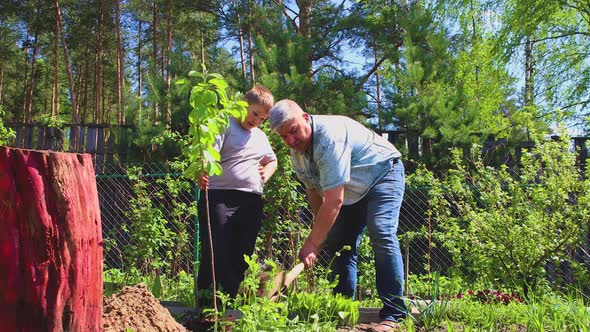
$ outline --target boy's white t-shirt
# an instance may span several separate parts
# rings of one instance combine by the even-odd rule
[[[236,119],[232,117],[229,122],[229,125],[225,132],[218,136],[216,142],[216,149],[220,152],[221,158],[220,163],[223,171],[222,175],[209,177],[209,189],[226,189],[237,190],[254,193],[262,195],[263,191],[263,183],[258,168],[259,163],[263,165],[276,160],[276,156],[265,133],[260,128],[253,128],[249,130],[244,129]]]

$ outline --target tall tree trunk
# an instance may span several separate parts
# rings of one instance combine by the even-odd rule
[[[102,113],[103,111],[101,106],[102,90],[102,45],[103,41],[104,17],[104,11],[103,0],[98,1],[99,10],[97,20],[97,33],[95,50],[95,71],[94,98],[93,121],[94,124],[98,124],[103,117]]]
[[[307,40],[311,40],[311,27],[310,29],[311,21],[312,8],[313,0],[302,0],[298,2],[300,8],[299,15],[299,34]],[[312,51],[311,47],[308,47],[305,57],[307,61],[308,71],[309,75],[308,76],[311,81],[313,78],[313,66]]]
[[[27,99],[26,116],[25,123],[31,123],[32,119],[32,106],[33,92],[35,85],[35,80],[36,60],[38,53],[39,48],[38,43],[38,33],[39,32],[35,31],[32,59],[31,60],[31,69],[30,80],[27,92]]]
[[[3,87],[4,77],[5,65],[6,64],[2,63],[0,65],[0,105],[2,104],[3,94]],[[2,38],[4,33],[4,29],[0,29],[0,41]]]
[[[23,89],[23,100],[21,110],[21,123],[25,124],[26,122],[26,108],[28,104],[27,101],[28,93],[27,95],[28,87],[28,73],[29,61],[28,57],[29,49],[28,45],[29,45],[28,41],[30,36],[28,29],[27,28],[26,39],[27,43],[26,44],[23,51],[24,51],[25,59],[25,64],[23,72],[24,72]],[[25,134],[24,136],[23,134],[23,140],[24,138]]]
[[[475,12],[474,4],[473,1],[470,1],[471,8],[472,38],[472,49],[474,49],[478,44],[478,39]],[[478,90],[479,90],[479,78],[480,66],[479,62],[477,62],[474,69],[475,75],[475,85]],[[479,98],[479,92],[475,97]]]
[[[249,58],[251,86],[255,85],[256,79],[254,63],[254,49],[252,33],[253,33],[252,20],[253,20],[252,15],[252,11],[251,9],[252,7],[249,2],[248,11],[248,44]]]
[[[59,110],[60,112],[59,105],[60,94],[59,69],[59,23],[56,17],[54,31],[54,77],[52,89],[51,104],[51,116],[59,116]]]
[[[72,120],[73,124],[72,128],[74,140],[69,144],[76,149],[78,142],[77,140],[79,131],[78,123],[79,125],[78,107],[76,101],[76,92],[74,88],[74,83],[70,63],[70,59],[66,41],[65,36],[64,29],[61,16],[61,11],[59,5],[59,0],[55,0],[56,13],[59,24],[60,30],[60,35],[62,39],[62,45],[64,53],[64,58],[67,76],[68,76],[70,97],[72,105]]]
[[[116,26],[117,48],[117,89],[116,93],[117,97],[117,122],[120,126],[125,123],[125,117],[123,109],[122,95],[124,88],[124,58],[122,42],[121,23],[121,13],[120,4],[121,0],[116,0]]]
[[[374,35],[372,39],[373,45],[373,52],[375,65],[378,68],[375,70],[376,88],[376,99],[378,119],[378,129],[383,131],[383,118],[381,100],[381,91],[380,86],[381,82],[379,66],[379,61],[378,48]]]
[[[12,149],[0,147],[0,201],[4,207],[0,211],[0,279],[3,283],[0,299],[0,331],[101,331],[103,278],[103,246],[100,211],[93,163],[90,155]]]
[[[86,54],[85,58],[86,60],[84,64],[84,74],[79,76],[78,86],[78,91],[82,91],[81,110],[82,111],[81,116],[81,124],[84,125],[86,124],[87,117],[89,106],[89,92],[88,90],[90,73],[89,68],[90,64],[88,60],[90,52],[88,42],[86,45]]]
[[[168,18],[167,19],[167,46],[166,71],[166,79],[167,99],[167,103],[165,115],[165,119],[164,120],[166,124],[171,125],[171,73],[170,71],[171,67],[172,47],[172,0],[168,0],[167,3],[168,10],[167,11]]]
[[[153,51],[152,58],[153,56],[153,74],[155,75],[158,71],[158,64],[159,60],[158,53],[158,37],[159,15],[158,0],[154,0],[153,5],[153,19],[152,23],[153,35],[153,39],[152,43]],[[158,119],[159,109],[159,105],[158,99],[154,100],[154,104],[153,123],[156,124]],[[154,94],[158,93],[154,90]]]
[[[238,32],[240,52],[240,60],[242,76],[244,83],[245,85],[247,81],[246,70],[245,56],[244,43],[244,33],[241,20],[240,11],[235,0],[233,2],[236,9],[237,20]],[[244,91],[248,88],[244,85],[243,89]]]
[[[205,54],[205,49],[204,32],[202,28],[201,27],[200,36],[200,62],[203,66],[205,63],[205,59],[206,61]]]
[[[524,106],[532,106],[534,103],[534,41],[529,37],[527,37],[525,43],[525,77]]]
[[[0,64],[0,104],[2,104],[3,94],[3,88],[4,76],[5,68],[3,63],[1,66]]]
[[[142,96],[142,22],[139,18],[138,31],[138,40],[137,59],[138,87],[137,85],[138,109],[139,113],[138,119],[140,126],[142,122],[142,103],[143,105]]]

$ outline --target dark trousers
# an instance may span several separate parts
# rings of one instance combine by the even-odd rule
[[[209,207],[215,263],[215,275],[217,282],[217,289],[221,289],[232,297],[236,296],[241,282],[244,278],[244,274],[247,268],[247,264],[244,260],[244,255],[252,255],[257,237],[262,223],[263,209],[262,199],[260,195],[236,190],[209,190]],[[205,200],[205,193],[201,192],[198,208],[200,244],[200,260],[197,284],[199,290],[207,289],[212,287],[211,258]]]

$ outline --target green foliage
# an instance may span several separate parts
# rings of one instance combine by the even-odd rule
[[[188,74],[189,78],[176,80],[176,86],[188,86],[190,90],[189,100],[192,110],[189,116],[190,125],[188,134],[189,138],[184,152],[189,164],[183,175],[191,179],[196,179],[199,174],[218,175],[223,171],[219,163],[220,154],[214,147],[216,137],[225,130],[228,125],[230,116],[243,120],[246,114],[247,102],[241,100],[240,95],[236,94],[232,98],[228,98],[226,91],[228,87],[227,83],[221,75],[213,73],[208,74],[203,66],[203,74],[193,71]],[[193,83],[191,78],[196,79],[198,83]]]
[[[168,174],[157,179],[151,184],[143,176],[141,167],[130,167],[127,174],[132,183],[134,196],[129,200],[131,209],[125,213],[130,220],[130,224],[122,224],[121,228],[130,235],[130,244],[124,248],[126,268],[129,271],[136,271],[144,275],[161,275],[176,276],[183,268],[182,263],[184,258],[191,257],[191,253],[187,225],[191,223],[196,215],[196,202],[186,203],[180,199],[180,194],[194,191],[192,183],[184,179]],[[170,164],[172,170],[184,169],[185,165],[181,163]]]
[[[0,145],[6,145],[10,143],[11,141],[15,139],[15,134],[13,130],[5,127],[2,119],[3,119],[4,115],[4,111],[1,105],[0,106]]]
[[[124,247],[125,256],[131,267],[137,268],[144,272],[152,273],[156,272],[158,273],[164,268],[168,267],[172,253],[172,249],[175,243],[175,234],[167,227],[168,221],[165,217],[163,211],[156,206],[154,199],[162,199],[162,192],[151,193],[148,188],[148,183],[141,179],[142,171],[140,167],[130,167],[127,174],[130,180],[133,181],[133,189],[135,196],[130,201],[131,210],[126,212],[127,217],[131,220],[130,225],[122,224],[122,229],[128,233],[131,239],[131,245]]]
[[[156,298],[163,300],[179,302],[188,307],[194,307],[194,297],[192,296],[194,279],[192,275],[190,275],[184,271],[180,271],[177,275],[169,277],[164,275],[157,275],[153,276],[147,275],[142,275],[139,270],[134,269],[123,271],[119,269],[108,269],[103,272],[104,292],[104,296],[109,296],[118,292],[125,286],[131,286],[140,283],[144,283]]]
[[[575,162],[575,154],[568,150],[567,141],[561,142],[540,142],[531,150],[524,153],[517,175],[513,173],[504,166],[496,169],[484,165],[480,157],[476,157],[468,163],[460,151],[454,149],[452,167],[443,179],[433,182],[431,191],[430,212],[436,223],[435,237],[452,256],[453,270],[467,280],[479,282],[489,287],[504,287],[521,291],[527,296],[529,290],[538,291],[542,289],[547,275],[545,268],[548,263],[558,264],[571,261],[566,249],[580,244],[587,229],[587,221],[590,214],[590,180],[582,180]]]
[[[39,116],[39,123],[44,126],[51,128],[53,128],[62,129],[63,127],[64,121],[58,116],[53,116],[46,114]]]
[[[233,303],[229,304],[229,299],[225,299],[224,306],[232,305],[240,310],[244,314],[231,328],[235,331],[285,331],[335,331],[337,325],[346,324],[355,324],[358,319],[358,310],[359,302],[337,295],[332,295],[331,288],[325,288],[317,289],[313,292],[303,292],[293,291],[281,295],[275,303],[265,297],[255,296],[261,287],[270,289],[272,281],[278,270],[276,264],[270,261],[265,262],[271,269],[263,272],[256,256],[251,257],[245,257],[248,267],[244,280],[241,285],[241,291]],[[318,284],[335,286],[325,279]],[[263,273],[270,273],[271,278],[262,278]]]

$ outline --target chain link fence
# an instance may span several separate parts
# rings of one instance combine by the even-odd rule
[[[172,171],[169,166],[162,164],[127,165],[119,164],[110,164],[106,166],[104,174],[98,174],[96,178],[100,204],[104,238],[106,243],[105,254],[105,268],[128,269],[126,257],[130,249],[139,246],[133,233],[141,230],[134,228],[132,219],[145,217],[136,210],[160,209],[166,226],[175,236],[174,250],[183,249],[176,256],[178,260],[170,267],[173,272],[180,268],[192,274],[194,259],[198,249],[194,236],[197,232],[198,222],[195,215],[191,215],[189,210],[178,216],[176,222],[168,220],[172,218],[174,206],[181,204],[187,207],[196,205],[199,197],[198,187],[192,183],[190,190],[171,193],[168,187],[171,180],[182,181],[179,173]],[[450,264],[447,254],[440,249],[432,248],[420,239],[413,241],[412,246],[405,246],[406,254],[410,273],[424,274],[429,269],[433,271],[444,271]],[[416,232],[427,225],[424,216],[428,206],[427,188],[407,188],[400,217],[399,233],[402,239],[405,232]],[[288,241],[279,241],[274,249],[265,251],[265,256],[269,259],[289,265],[293,257],[281,257],[285,252],[293,253],[293,244]],[[136,185],[138,181],[145,183],[145,191],[152,206],[144,200],[144,206],[138,206]],[[313,216],[308,207],[304,207],[300,213],[301,220],[308,226]],[[152,254],[165,258],[169,256],[168,248],[164,245],[154,249]],[[132,172],[131,178],[128,172],[132,167],[141,167],[141,175],[137,176],[137,172]],[[186,243],[178,243],[180,232],[186,232]],[[272,192],[266,192],[266,199],[272,199]],[[261,236],[266,234],[263,228]],[[275,233],[271,236],[281,236]],[[179,222],[184,227],[179,227]]]
[[[198,188],[181,177],[180,173],[163,164],[144,164],[139,167],[132,165],[111,164],[105,166],[103,174],[97,174],[97,182],[105,244],[105,269],[114,268],[124,270],[134,268],[146,272],[157,270],[173,276],[181,270],[192,275],[198,253],[198,240],[193,235],[198,234],[196,214],[196,204],[199,194]],[[401,209],[398,233],[407,274],[424,275],[435,272],[445,275],[453,265],[451,256],[432,236],[433,226],[428,218],[429,202],[429,187],[407,187]],[[304,239],[303,234],[291,234],[269,233],[263,227],[258,249],[264,253],[264,257],[284,264],[288,267],[292,264],[298,243]],[[588,250],[590,239],[586,235],[586,242],[582,247],[571,252],[576,260],[590,268]],[[361,253],[359,259],[359,273],[368,273],[364,269],[372,269],[371,254]],[[298,214],[303,227],[309,227],[311,213],[306,206]],[[568,281],[568,267],[554,266],[548,268]],[[267,237],[283,237],[282,240],[265,241]],[[266,199],[272,200],[272,192],[266,192]]]

